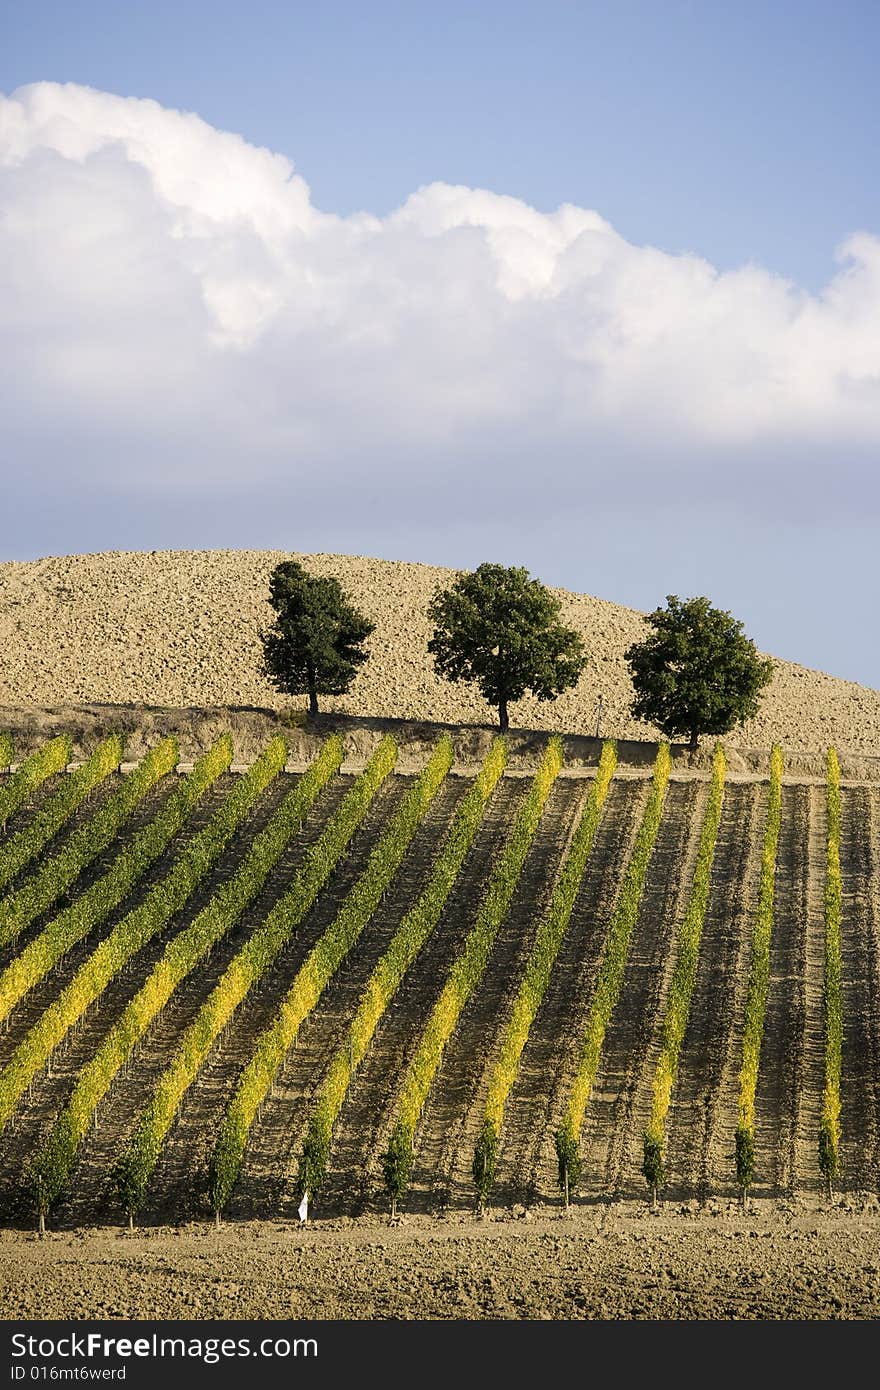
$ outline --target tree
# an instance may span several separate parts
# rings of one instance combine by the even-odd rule
[[[644,641],[631,645],[624,655],[630,669],[636,696],[631,708],[633,716],[656,725],[668,738],[688,734],[690,750],[695,750],[701,734],[722,735],[757,712],[760,693],[772,678],[773,662],[760,656],[753,642],[744,635],[743,625],[728,612],[714,608],[705,596],[682,601],[675,595],[669,595],[666,609],[659,608],[645,619],[654,630]]]
[[[318,716],[318,695],[341,695],[348,691],[359,666],[368,658],[361,645],[374,629],[374,624],[356,610],[335,578],[310,576],[297,561],[285,561],[277,566],[270,577],[270,603],[276,614],[273,626],[261,634],[264,658],[264,671],[278,690],[291,695],[308,694],[310,716]]]
[[[487,702],[498,709],[501,733],[509,728],[508,706],[530,690],[540,701],[549,700],[576,684],[588,660],[579,634],[559,622],[560,603],[539,581],[530,579],[527,569],[483,563],[474,572],[462,573],[448,589],[437,591],[427,611],[436,628],[428,644],[437,672],[449,680],[476,683]]]

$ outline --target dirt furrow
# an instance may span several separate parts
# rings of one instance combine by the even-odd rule
[[[507,1103],[498,1160],[496,1184],[490,1200],[495,1203],[533,1202],[546,1179],[540,1160],[557,1111],[563,1107],[566,1084],[574,1075],[579,1055],[579,1038],[592,995],[606,929],[618,891],[621,872],[630,850],[649,789],[648,780],[626,778],[612,783],[568,926],[548,986],[521,1057],[517,1078]]]
[[[185,929],[238,869],[250,850],[256,836],[260,834],[298,780],[298,775],[282,774],[269,785],[238,829],[211,872],[207,874],[181,912],[174,917],[166,929],[147,945],[111,983],[89,1011],[85,1026],[77,1032],[76,1041],[71,1043],[71,1069],[74,1075],[96,1048],[100,1039],[109,1031],[131,997],[135,994],[160,958],[170,939]],[[220,956],[223,947],[217,946],[215,955]],[[295,836],[291,844],[298,843]]]
[[[45,926],[60,910],[76,900],[99,878],[108,871],[117,857],[123,853],[132,840],[156,815],[179,782],[178,774],[170,773],[161,779],[149,790],[123,825],[117,835],[98,857],[90,863],[63,894],[43,913],[38,916],[19,936],[16,941],[7,944],[0,951],[0,969],[4,968]],[[39,864],[35,863],[26,870],[19,882],[37,870]],[[53,848],[60,848],[61,842]]]
[[[418,828],[404,860],[378,908],[302,1029],[295,1047],[291,1050],[255,1125],[248,1156],[255,1215],[284,1212],[291,1198],[307,1102],[321,1080],[370,974],[411,904],[416,900],[466,784],[462,778],[449,778],[439,791]],[[167,1211],[199,1210],[199,1195],[192,1180],[200,1165],[206,1176],[213,1136],[240,1072],[252,1055],[253,1040],[273,1019],[290,982],[274,975],[243,1005],[227,1031],[223,1047],[214,1049],[186,1100],[167,1142],[151,1184],[147,1216],[155,1219]]]
[[[642,1133],[647,1115],[656,1049],[651,1047],[674,956],[671,946],[686,892],[707,793],[706,783],[670,782],[639,909],[630,942],[620,999],[606,1033],[599,1071],[585,1117],[581,1147],[584,1161],[581,1191],[588,1195],[642,1191],[640,1175]]]
[[[193,810],[185,825],[172,838],[165,850],[148,868],[119,905],[104,918],[96,932],[88,932],[33,989],[26,994],[5,1021],[6,1026],[0,1038],[0,1067],[48,1006],[62,991],[96,947],[113,929],[116,924],[142,903],[148,892],[169,873],[177,857],[192,838],[204,828],[226,799],[236,780],[233,774],[224,774],[208,789]]]
[[[739,1193],[735,1178],[736,1133],[739,1116],[739,1104],[745,1012],[751,965],[751,941],[760,885],[761,861],[768,809],[768,784],[756,786],[750,816],[742,825],[742,835],[751,847],[743,867],[743,888],[733,909],[741,918],[731,983],[730,1010],[726,1046],[720,1062],[717,1090],[713,1093],[711,1122],[707,1131],[702,1163],[700,1195],[708,1197],[710,1193],[732,1195]]]
[[[466,858],[436,928],[405,977],[378,1028],[369,1051],[356,1074],[337,1121],[328,1180],[320,1195],[320,1210],[353,1215],[361,1212],[373,1200],[379,1210],[385,1207],[381,1175],[381,1154],[386,1146],[399,1090],[423,1027],[433,1009],[452,964],[472,926],[487,879],[504,844],[529,785],[527,779],[505,776],[499,781],[488,804],[477,837]]]
[[[9,1149],[22,1156],[28,1153],[71,1091],[77,1076],[163,953],[170,938],[187,925],[235,870],[247,852],[255,836],[263,828],[281,800],[290,790],[296,778],[290,775],[282,785],[270,784],[235,835],[211,873],[207,875],[181,913],[117,975],[74,1027],[53,1055],[50,1065],[35,1077],[29,1092],[22,1100],[11,1125],[0,1139],[0,1171],[17,1166],[9,1163]],[[5,1183],[0,1177],[0,1202]]]
[[[286,890],[307,848],[316,842],[353,781],[350,777],[335,777],[312,808],[299,835],[291,841],[260,893],[233,928],[180,986],[152,1024],[124,1071],[117,1077],[99,1109],[97,1130],[84,1144],[79,1168],[74,1176],[72,1204],[61,1209],[62,1219],[89,1221],[108,1209],[104,1191],[107,1170],[127,1139],[158,1078],[173,1055],[183,1031],[192,1022],[210,992],[246,938],[259,925]],[[276,964],[276,971],[284,970],[288,954],[299,961],[312,945],[322,920],[322,895]],[[325,891],[325,895],[337,893],[337,881],[349,877],[352,857],[357,861],[369,847],[370,825],[366,825],[354,838],[348,853]]]
[[[793,1190],[795,1131],[801,1075],[805,1011],[804,980],[811,787],[783,784],[774,896],[774,920],[771,938],[768,998],[755,1101],[755,1193],[788,1193]]]
[[[840,1185],[853,1190],[876,1191],[880,1182],[880,972],[877,864],[878,846],[878,795],[875,789],[864,787],[842,789],[841,826],[842,921],[841,928],[843,1028],[841,1095]]]
[[[93,816],[107,798],[119,790],[122,784],[122,775],[117,772],[110,774],[90,790],[80,804],[38,854],[25,865],[4,891],[8,891],[40,867],[43,862],[57,852],[69,835]],[[44,784],[8,822],[6,834],[0,836],[0,847],[17,832],[25,828],[61,788],[62,782],[60,778],[51,778],[50,784]]]
[[[42,810],[63,784],[63,779],[69,774],[63,773],[55,773],[30,791],[23,801],[0,827],[0,848],[11,838],[27,826],[30,820]],[[15,774],[5,772],[0,775],[0,793],[4,786]]]
[[[705,1200],[718,1183],[728,1184],[732,1181],[737,1110],[736,1096],[722,1091],[722,1078],[734,1034],[741,1037],[742,1010],[738,1008],[737,970],[750,924],[750,911],[756,901],[767,790],[754,784],[727,785],[713,861],[708,902],[688,1023],[681,1049],[678,1073],[667,1122],[667,1195],[671,1197],[698,1197]]]
[[[417,1135],[412,1187],[407,1203],[414,1209],[472,1205],[474,1199],[470,1160],[481,1122],[473,1104],[499,1041],[499,1028],[507,1018],[512,1000],[519,984],[537,924],[546,909],[577,813],[588,788],[584,780],[559,778],[553,787],[528,853],[507,914],[499,930],[484,974],[461,1014],[433,1084]]]
[[[824,896],[827,850],[827,822],[826,795],[824,787],[811,787],[810,792],[807,877],[807,906],[804,963],[804,1019],[793,1172],[794,1185],[801,1190],[818,1191],[823,1186],[818,1161],[818,1144],[825,1081],[824,976]]]
[[[662,917],[665,921],[660,933],[668,932],[666,949],[649,985],[639,1038],[630,1060],[632,1068],[630,1086],[624,1093],[629,1103],[624,1107],[625,1121],[621,1127],[612,1187],[614,1194],[641,1197],[646,1192],[642,1170],[644,1151],[644,1136],[653,1105],[653,1084],[659,1058],[668,992],[677,957],[677,931],[688,904],[692,888],[701,831],[708,798],[708,783],[700,786],[693,805],[674,883],[665,888],[652,914],[659,928]]]

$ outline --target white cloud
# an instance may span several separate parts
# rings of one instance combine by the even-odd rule
[[[799,457],[852,452],[860,461],[880,444],[880,238],[862,231],[839,249],[839,266],[821,295],[812,295],[754,265],[721,274],[701,258],[628,244],[597,212],[565,205],[550,215],[488,191],[436,184],[421,188],[388,218],[330,216],[313,207],[306,184],[287,159],[155,102],[118,97],[76,86],[39,83],[0,99],[0,388],[15,439],[50,475],[177,492],[252,480],[314,483],[319,468],[336,506],[355,505],[359,489],[414,479],[432,496],[455,474],[491,495],[506,489],[531,508],[565,487],[588,498],[595,478],[616,468],[649,482],[660,457],[675,464],[665,477],[684,491],[730,488],[731,459],[743,467],[793,469]]]

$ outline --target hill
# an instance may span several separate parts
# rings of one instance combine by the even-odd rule
[[[0,706],[52,707],[80,702],[166,706],[253,706],[276,709],[289,704],[260,675],[259,629],[272,617],[267,601],[269,572],[287,554],[275,551],[175,551],[72,556],[0,564]],[[470,687],[449,685],[435,676],[426,647],[430,629],[424,612],[434,590],[454,577],[453,569],[349,556],[296,554],[312,573],[336,575],[376,625],[371,656],[348,696],[324,701],[325,708],[355,716],[464,724],[491,724],[493,713]],[[598,698],[603,698],[602,734],[628,739],[654,738],[657,732],[629,717],[631,689],[622,652],[644,632],[643,614],[605,600],[558,590],[566,620],[582,632],[592,660],[576,689],[548,705],[527,698],[511,708],[513,726],[575,734],[594,733]],[[758,717],[730,735],[730,744],[759,749],[779,740],[791,751],[821,750],[831,743],[850,755],[880,753],[880,692],[778,659],[774,677]]]

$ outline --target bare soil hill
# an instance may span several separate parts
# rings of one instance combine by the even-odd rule
[[[72,556],[0,564],[0,706],[48,708],[88,703],[177,707],[238,706],[277,709],[296,703],[278,695],[260,674],[259,630],[269,621],[268,578],[273,567],[288,554],[272,551],[180,551]],[[436,588],[454,578],[453,569],[359,557],[321,554],[297,556],[312,573],[336,576],[375,625],[370,656],[348,696],[325,700],[325,708],[351,716],[477,725],[492,721],[492,713],[472,687],[449,684],[435,676],[426,646],[430,631],[425,609]],[[583,735],[595,731],[598,696],[603,698],[603,733],[624,739],[651,739],[657,732],[629,717],[631,690],[623,652],[644,633],[643,614],[605,600],[558,590],[566,620],[583,633],[591,661],[577,688],[548,705],[526,698],[511,709],[512,723],[518,727]],[[727,740],[746,748],[765,748],[778,739],[791,752],[824,749],[829,743],[852,755],[880,753],[880,692],[778,660],[760,714]]]

